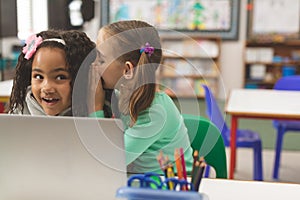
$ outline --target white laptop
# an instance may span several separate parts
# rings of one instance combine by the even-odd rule
[[[0,114],[0,200],[106,200],[115,199],[115,193],[118,188],[126,185],[126,170],[124,144],[122,121],[115,119],[103,119],[64,117],[30,116],[12,115]]]

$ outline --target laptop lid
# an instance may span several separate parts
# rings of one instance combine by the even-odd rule
[[[115,199],[115,195],[117,188],[126,185],[126,170],[124,144],[123,129],[121,120],[115,119],[104,119],[69,117],[58,117],[38,116],[12,115],[0,114],[0,199],[19,200],[52,200],[56,199],[65,200],[86,200]]]

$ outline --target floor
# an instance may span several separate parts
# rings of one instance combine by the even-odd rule
[[[279,175],[280,179],[278,182],[296,183],[300,184],[300,151],[283,151],[282,154],[280,173]],[[253,153],[251,149],[246,149],[238,149],[237,154],[237,166],[234,178],[240,180],[253,180]],[[273,168],[274,156],[274,150],[263,150],[263,165],[264,181],[274,182],[275,180],[272,179]],[[228,147],[226,150],[228,166],[229,166],[229,155],[230,151]],[[213,170],[210,176],[214,176]]]

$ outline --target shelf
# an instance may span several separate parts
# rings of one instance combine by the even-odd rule
[[[207,84],[216,96],[218,91],[218,86],[220,66],[219,62],[220,62],[221,39],[217,37],[183,37],[179,35],[176,37],[165,37],[161,38],[163,53],[163,57],[162,64],[158,71],[159,71],[157,78],[158,82],[165,88],[166,93],[173,98],[204,98],[204,91],[201,84]]]
[[[288,76],[293,75],[300,74],[300,40],[298,41],[287,41],[279,43],[260,43],[247,41],[245,44],[244,73],[244,85],[246,88],[251,87],[264,88],[268,88],[272,89],[277,80],[283,76]]]
[[[300,40],[285,40],[287,41],[279,42],[258,42],[250,41],[246,41],[246,46],[251,47],[269,46],[271,47],[282,46],[296,46],[296,47],[300,46]]]
[[[177,95],[177,96],[173,94],[167,93],[171,98],[179,98],[192,99],[190,98],[204,99],[205,96],[203,95],[195,95],[197,96],[189,95]]]
[[[218,75],[212,75],[214,74],[208,75],[210,74],[206,75],[166,75],[162,74],[161,76],[160,74],[160,78],[168,78],[172,79],[183,78],[200,79],[206,78],[217,79],[218,77]]]
[[[204,97],[204,93],[200,94],[182,94],[178,93],[180,94],[175,94],[170,90],[167,89],[163,91],[167,92],[165,93],[167,94],[172,98],[184,98],[188,99],[186,98],[193,99],[191,98],[203,99]]]
[[[300,67],[300,61],[292,61],[288,62],[270,62],[272,63],[268,62],[247,62],[245,63],[247,66],[257,64],[268,65],[277,66],[281,67],[279,66],[286,66],[299,65]]]
[[[275,84],[276,81],[271,81],[257,80],[246,80],[246,83],[251,84],[267,85],[271,85]]]
[[[188,56],[183,55],[175,56],[168,55],[164,55],[163,58],[164,59],[182,59],[186,60],[191,59],[210,59],[214,60],[219,58],[217,57],[213,57],[197,56],[192,56],[186,55]]]

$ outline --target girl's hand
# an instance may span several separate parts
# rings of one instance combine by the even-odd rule
[[[105,99],[105,92],[102,86],[101,77],[101,73],[100,69],[98,65],[94,63],[92,63],[89,74],[89,82],[88,101],[88,105],[89,113],[95,112],[96,111],[103,110],[104,103]]]

